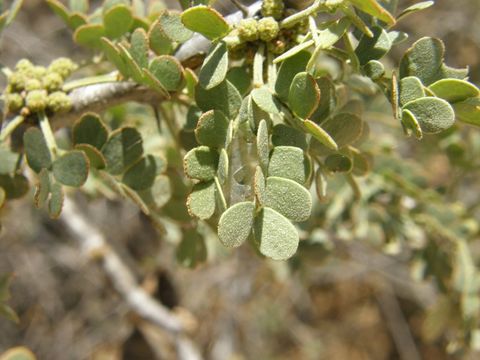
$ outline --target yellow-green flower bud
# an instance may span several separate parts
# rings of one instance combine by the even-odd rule
[[[60,91],[56,91],[48,96],[47,103],[48,108],[52,111],[56,113],[68,112],[72,107],[72,102],[69,96],[65,93]]]
[[[258,39],[258,33],[257,22],[256,20],[252,18],[247,18],[249,19],[244,19],[239,22],[238,29],[238,33],[240,38],[244,41],[254,41]]]
[[[49,72],[43,77],[42,81],[43,85],[44,88],[51,92],[57,90],[59,90],[63,85],[63,81],[64,83],[62,76],[55,72]]]
[[[42,84],[39,79],[31,78],[27,80],[25,84],[25,89],[26,91],[30,91],[42,89]]]
[[[272,40],[277,37],[280,29],[278,24],[276,20],[272,17],[267,17],[260,19],[258,22],[258,26],[257,26],[260,39],[267,42]]]
[[[15,73],[10,74],[8,78],[8,83],[13,91],[20,91],[25,89],[26,79],[25,75],[21,73],[17,72],[13,72]]]
[[[59,74],[64,79],[71,75],[72,72],[75,71],[78,67],[73,61],[67,58],[58,58],[52,62],[48,68],[49,72],[55,72]]]
[[[277,20],[281,19],[285,8],[283,0],[263,0],[261,10],[263,17],[272,17]]]
[[[41,78],[46,75],[47,71],[47,70],[45,67],[41,66],[34,66],[31,73],[34,78],[39,80],[43,79]]]
[[[27,59],[20,59],[15,66],[15,69],[18,71],[24,71],[30,69],[31,69],[35,66]]]
[[[27,93],[26,100],[26,105],[32,113],[33,112],[37,112],[42,111],[46,108],[48,95],[46,90],[34,90],[32,91]]]
[[[9,113],[13,113],[17,112],[23,107],[24,101],[21,95],[17,93],[11,93],[13,94],[8,94],[5,96],[7,107]]]

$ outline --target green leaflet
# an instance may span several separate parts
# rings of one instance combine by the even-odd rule
[[[205,6],[195,6],[184,11],[181,16],[182,23],[190,30],[201,34],[211,40],[220,38],[226,35],[230,31],[230,27],[222,16],[222,15],[212,8]]]
[[[172,188],[169,177],[164,175],[161,175],[156,177],[152,186],[144,190],[141,190],[137,192],[142,200],[147,206],[155,211],[157,211],[163,207],[172,197]]]
[[[51,194],[48,203],[48,211],[49,215],[52,219],[56,219],[60,216],[64,201],[64,194],[62,186],[58,183],[56,182],[52,184],[51,189]]]
[[[311,55],[306,51],[302,51],[291,57],[282,62],[279,68],[277,78],[275,85],[275,90],[280,99],[287,102],[290,89],[290,86],[296,74],[305,70],[307,64]]]
[[[303,123],[308,132],[314,136],[314,138],[324,145],[330,149],[335,151],[338,150],[338,146],[334,139],[324,130],[318,125],[310,120],[306,119]]]
[[[373,80],[377,80],[381,78],[385,73],[385,68],[382,63],[376,60],[370,60],[369,62],[364,65],[363,70],[366,76],[367,76]]]
[[[148,68],[148,55],[149,47],[147,35],[144,29],[138,27],[133,33],[130,40],[130,47],[129,51],[133,59],[138,65],[141,68]]]
[[[278,124],[273,127],[272,136],[272,142],[274,146],[292,146],[307,150],[308,145],[306,139],[305,133],[301,131],[286,125],[282,124]]]
[[[100,24],[85,24],[80,26],[75,30],[74,35],[74,41],[80,45],[92,48],[100,48],[102,45],[101,40],[106,34],[104,26]]]
[[[208,55],[204,61],[202,66],[200,70],[199,79],[199,85],[208,90],[218,85],[225,80],[228,68],[228,53],[226,43],[220,42],[213,47]]]
[[[67,186],[78,187],[82,186],[86,181],[88,176],[90,165],[87,156],[81,151],[74,150],[66,153],[54,161],[52,168],[55,179],[60,183]]]
[[[260,166],[257,166],[255,171],[254,180],[254,190],[255,196],[260,205],[264,205],[265,204],[266,194],[266,188],[265,177],[262,170]]]
[[[166,90],[171,91],[179,90],[182,85],[183,81],[183,71],[182,67],[180,63],[177,59],[172,56],[166,55],[162,55],[154,58],[151,62],[149,66],[150,71],[158,80],[161,84]]]
[[[341,148],[353,143],[359,138],[362,133],[363,126],[363,122],[358,116],[348,113],[340,113],[329,119],[322,124],[322,128],[331,136],[339,148]]]
[[[32,170],[38,173],[44,168],[49,169],[52,163],[52,160],[50,152],[45,139],[42,132],[37,128],[29,128],[24,134],[23,140],[24,142],[25,152],[28,164]]]
[[[282,215],[270,208],[264,207],[254,220],[254,234],[255,240],[258,245],[260,253],[267,257],[277,260],[285,260],[293,256],[297,250],[299,241],[298,233],[294,226]]]
[[[455,79],[441,79],[430,85],[429,88],[436,96],[442,98],[450,103],[454,103],[462,101],[471,98],[480,96],[480,91],[476,86],[469,82],[463,80]]]
[[[312,209],[312,200],[309,191],[303,187],[303,186],[292,180],[278,177],[268,177],[266,180],[266,184],[265,201],[264,205],[275,210],[287,218],[293,221],[299,222],[307,220],[310,217]]]
[[[104,10],[103,17],[103,22],[105,29],[105,33],[109,38],[114,39],[118,38],[124,34],[129,30],[132,25],[134,20],[133,15],[131,10],[128,6],[121,4],[110,7],[105,12]]]
[[[268,129],[266,121],[262,119],[259,124],[257,134],[257,153],[260,165],[263,170],[266,171],[268,167],[269,159],[269,138]]]
[[[75,150],[79,150],[85,153],[89,160],[90,166],[91,168],[100,169],[104,169],[106,166],[106,160],[105,158],[99,149],[89,144],[77,144],[74,148]]]
[[[182,240],[177,248],[176,255],[177,260],[181,265],[186,267],[193,268],[198,264],[204,262],[207,258],[207,250],[204,239],[199,235],[196,229],[183,229],[183,236]]]
[[[143,190],[148,188],[152,186],[154,182],[155,178],[157,174],[157,163],[155,159],[152,155],[148,155],[141,158],[136,162],[128,168],[122,178],[122,182],[134,190]]]
[[[402,106],[411,101],[415,100],[419,98],[425,97],[425,93],[424,88],[420,80],[417,77],[411,76],[400,79],[399,88],[399,93],[400,105]]]
[[[325,165],[325,168],[332,172],[336,173],[339,172],[346,173],[351,171],[353,166],[352,160],[349,157],[342,154],[331,154],[326,157],[324,165]]]
[[[229,174],[229,159],[227,151],[225,149],[221,149],[220,152],[218,168],[217,172],[217,176],[220,183],[221,184],[225,184],[228,178]]]
[[[155,27],[157,26],[161,29],[163,33],[170,41],[175,42],[182,43],[187,41],[193,36],[193,32],[186,28],[182,23],[180,14],[170,11],[164,11],[160,16],[156,22]]]
[[[356,49],[355,48],[355,52],[360,62],[360,65],[365,65],[371,60],[376,60],[380,59],[389,52],[392,45],[391,39],[388,34],[383,28],[379,27],[375,27],[372,29],[373,37],[369,37],[365,35],[362,36]]]
[[[145,79],[142,70],[139,66],[135,61],[127,48],[122,44],[118,44],[117,46],[121,57],[125,65],[128,76],[134,80],[139,83],[143,83]]]
[[[254,219],[255,207],[254,202],[240,202],[227,209],[222,215],[218,224],[218,235],[221,242],[224,246],[232,248],[237,247],[246,241],[250,234],[252,229]]]
[[[424,97],[405,104],[404,108],[411,112],[417,120],[420,125],[422,132],[432,134],[440,132],[447,129],[453,125],[455,120],[455,115],[453,110],[449,103],[442,99],[431,97]]]
[[[418,3],[417,3],[408,7],[401,12],[397,17],[397,21],[409,15],[414,13],[428,8],[434,5],[434,1],[423,1]]]
[[[167,34],[161,23],[159,17],[150,27],[148,33],[149,44],[151,49],[158,55],[166,55],[171,54],[175,46],[174,41]]]
[[[275,97],[273,93],[265,86],[258,88],[251,91],[251,96],[256,105],[265,112],[275,114],[279,114],[281,110],[281,106],[279,102]]]
[[[250,88],[251,84],[251,77],[248,71],[248,67],[243,66],[241,67],[233,67],[228,70],[226,77],[226,79],[232,83],[242,95],[245,95]]]
[[[119,175],[129,166],[138,160],[143,155],[143,142],[140,133],[134,128],[126,127],[115,130],[111,133],[109,138],[102,148],[102,153],[105,158],[108,172],[114,175]]]
[[[309,118],[314,112],[319,104],[321,94],[318,86],[313,76],[305,72],[300,72],[294,77],[289,89],[288,102],[294,114],[303,119]]]
[[[202,114],[199,119],[195,131],[195,135],[197,140],[199,144],[206,145],[210,147],[219,148],[225,146],[229,125],[230,122],[222,112],[218,110],[211,110]]]
[[[51,184],[49,171],[45,169],[42,169],[38,176],[39,180],[36,185],[34,197],[34,205],[38,208],[42,208],[46,202],[50,193]]]
[[[84,115],[74,124],[73,129],[73,145],[82,144],[88,144],[100,150],[107,140],[108,136],[108,131],[104,124],[101,121],[98,115],[93,113],[89,113]]]
[[[207,182],[202,182],[195,184],[190,195],[188,196],[187,201],[187,206],[189,214],[194,217],[204,220],[208,219],[214,214],[216,206],[216,195],[215,197],[216,189],[215,182],[212,180]]]
[[[268,176],[282,177],[293,180],[304,185],[308,178],[309,170],[309,164],[301,148],[289,146],[277,146],[271,151],[270,160],[268,168]]]
[[[477,98],[472,98],[453,104],[456,116],[460,121],[473,125],[480,126],[480,97],[475,97]]]
[[[195,99],[198,106],[202,111],[215,110],[220,110],[230,119],[234,119],[238,113],[242,101],[242,97],[236,88],[227,79],[217,86],[208,90],[203,88],[199,85],[196,86],[195,93]]]
[[[0,175],[0,188],[2,188],[5,194],[7,200],[16,199],[20,198],[27,194],[29,189],[29,182],[27,178],[23,175],[19,174],[12,175]]]
[[[362,11],[375,17],[381,20],[389,25],[395,24],[395,20],[393,16],[375,0],[347,0],[350,2],[356,7]]]
[[[213,179],[217,172],[219,156],[217,152],[213,149],[206,146],[201,146],[195,148],[191,150],[185,155],[184,160],[184,169],[187,176],[194,179],[206,181]]]
[[[324,76],[316,79],[317,84],[320,91],[320,101],[317,108],[313,114],[311,115],[310,119],[316,122],[319,122],[325,119],[335,110],[337,102],[337,97],[334,84],[332,80],[328,77]]]
[[[113,63],[123,77],[128,78],[129,76],[129,70],[127,65],[123,59],[117,46],[108,39],[102,36],[101,43],[102,49],[106,57],[109,61]]]
[[[402,59],[400,65],[400,77],[414,76],[420,79],[423,84],[427,86],[438,80],[438,74],[442,66],[445,49],[442,41],[434,38],[424,37],[415,42],[410,49],[407,50]]]
[[[407,109],[403,109],[402,111],[402,115],[401,122],[405,132],[407,136],[410,136],[412,132],[416,138],[420,140],[423,136],[422,130],[418,121],[415,117],[413,113]]]

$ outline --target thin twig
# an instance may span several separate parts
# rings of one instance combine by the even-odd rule
[[[90,258],[99,259],[106,273],[112,282],[115,289],[134,312],[146,320],[162,328],[174,337],[176,345],[178,358],[184,360],[200,360],[201,356],[193,344],[185,335],[186,326],[179,317],[153,298],[143,289],[139,286],[134,276],[119,256],[108,243],[104,235],[85,218],[72,200],[66,196],[61,219],[77,240],[84,254]]]
[[[387,326],[389,327],[391,335],[401,359],[404,360],[420,360],[421,356],[418,350],[407,321],[403,313],[397,298],[392,287],[385,283],[382,287],[376,294],[380,308],[386,320]]]

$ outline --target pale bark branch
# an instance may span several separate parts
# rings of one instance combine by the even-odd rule
[[[119,256],[108,243],[103,234],[85,218],[72,200],[66,197],[61,217],[63,222],[78,242],[84,255],[90,258],[98,259],[116,291],[134,312],[144,319],[158,326],[173,336],[176,344],[178,358],[184,360],[199,360],[201,357],[194,345],[185,334],[186,326],[179,317],[149,295],[136,281],[135,277]]]

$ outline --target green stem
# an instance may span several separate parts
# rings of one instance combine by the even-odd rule
[[[214,177],[215,184],[217,188],[220,199],[221,204],[223,208],[222,210],[222,214],[228,207],[222,188],[222,187],[219,180],[217,176]]]
[[[0,142],[2,142],[6,140],[13,132],[19,125],[23,123],[25,119],[24,117],[19,115],[15,117],[12,121],[10,121],[2,131],[0,134]]]
[[[313,38],[315,45],[315,47],[319,47],[320,45],[320,39],[318,33],[318,28],[314,17],[313,16],[309,16],[308,18],[309,22],[309,28]]]
[[[259,45],[258,49],[254,57],[253,64],[253,86],[255,87],[259,87],[263,85],[264,84],[263,77],[263,64],[265,59],[264,55],[264,51],[265,47],[262,43],[261,45]]]
[[[303,10],[292,15],[286,18],[280,22],[280,28],[287,28],[291,27],[311,15],[318,11],[322,6],[322,0],[315,0],[312,5]]]
[[[267,75],[268,85],[271,90],[274,91],[277,78],[277,70],[276,65],[273,61],[273,55],[270,51],[267,54]]]
[[[66,92],[70,91],[76,88],[83,87],[96,84],[114,82],[118,81],[118,72],[102,75],[83,78],[75,80],[65,83],[62,89],[65,93]]]
[[[45,113],[43,111],[38,114],[40,128],[45,138],[46,144],[49,149],[53,159],[56,157],[58,153],[58,149],[54,135],[48,119]]]

